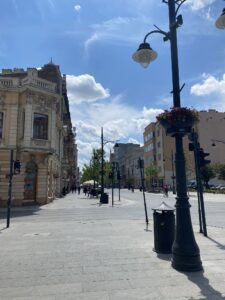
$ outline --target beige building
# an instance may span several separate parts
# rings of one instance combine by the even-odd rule
[[[10,158],[11,149],[13,152],[13,160],[19,160],[21,164],[21,170],[19,174],[13,175],[12,184],[12,205],[20,205],[28,203],[35,203],[44,204],[50,202],[56,197],[61,196],[63,187],[68,187],[75,178],[76,161],[74,161],[75,139],[70,118],[69,105],[66,90],[66,77],[61,75],[59,67],[51,62],[45,65],[39,70],[30,67],[26,70],[20,69],[12,69],[2,70],[0,77],[0,206],[6,206],[8,195],[8,189]]]
[[[212,164],[219,163],[225,163],[225,112],[219,112],[212,109],[207,111],[200,111],[199,113],[200,121],[198,125],[197,130],[199,138],[200,145],[204,150],[206,152],[211,154],[205,159],[210,159]]]
[[[146,127],[144,133],[144,152],[145,168],[152,164],[158,169],[158,184],[162,186],[164,184],[173,185],[173,179],[176,175],[175,166],[175,139],[166,135],[164,128],[157,122],[153,122]],[[225,128],[225,113],[214,110],[207,111],[199,111],[199,121],[197,124],[195,129],[198,134],[200,146],[203,148],[205,153],[211,153],[206,159],[210,159],[212,164],[217,163],[225,163],[225,140],[224,136]],[[185,136],[183,140],[183,144],[186,163],[186,169],[187,181],[195,179],[195,169],[193,153],[189,151],[189,142],[188,136]],[[212,147],[213,141],[216,147]]]

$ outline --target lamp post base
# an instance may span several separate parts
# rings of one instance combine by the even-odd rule
[[[191,221],[190,210],[190,205],[188,201],[188,197],[177,197],[176,210],[176,219],[175,238],[172,247],[172,260],[171,258],[172,267],[178,271],[195,272],[203,270],[201,261],[199,248],[195,240],[194,234]]]
[[[173,268],[179,271],[188,272],[194,272],[201,271],[203,270],[202,263],[200,257],[200,255],[192,256],[188,256],[180,255],[173,253],[172,258],[172,264],[171,264]]]

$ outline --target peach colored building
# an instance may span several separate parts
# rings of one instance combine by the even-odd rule
[[[174,138],[167,136],[163,127],[157,122],[152,122],[144,129],[144,153],[145,167],[146,167],[152,164],[157,167],[159,179],[159,184],[166,184],[173,185],[173,177],[176,176],[174,159],[175,161],[175,149]],[[225,163],[225,113],[211,109],[207,111],[199,111],[199,121],[196,125],[195,129],[198,134],[200,146],[203,148],[205,153],[211,153],[206,159],[210,159],[212,164],[217,163]],[[189,152],[189,140],[187,135],[183,138],[184,144],[184,150],[186,162],[186,169],[187,181],[195,179],[194,159],[193,152]],[[211,146],[214,142],[215,147]]]
[[[12,186],[12,205],[22,205],[28,203],[33,203],[44,204],[50,202],[57,196],[61,196],[63,187],[70,185],[74,179],[75,175],[76,162],[74,161],[75,139],[72,129],[69,108],[69,104],[66,91],[66,77],[61,75],[59,67],[51,63],[44,65],[41,69],[29,68],[27,70],[19,69],[10,70],[12,69],[2,70],[0,77],[0,206],[6,206],[8,195],[8,180],[10,160],[10,153],[12,149],[14,153],[13,161],[19,160],[21,164],[21,170],[19,174],[13,175]]]

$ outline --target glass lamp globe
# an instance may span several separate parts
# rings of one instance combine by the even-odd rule
[[[221,15],[217,20],[215,24],[217,28],[221,29],[225,29],[225,8],[224,8]]]
[[[145,68],[147,68],[150,63],[157,58],[157,53],[152,49],[148,43],[141,43],[137,51],[132,55],[133,60],[139,63]]]

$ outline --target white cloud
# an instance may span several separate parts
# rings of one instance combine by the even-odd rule
[[[200,110],[204,109],[206,110],[211,109],[215,109],[219,111],[224,111],[225,109],[225,75],[224,73],[221,79],[221,80],[211,75],[207,74],[208,75],[204,74],[202,76],[202,82],[196,84],[191,87],[190,93],[195,96],[200,97],[204,100],[200,102],[197,98],[195,102],[195,107]]]
[[[95,32],[96,33],[93,33],[85,42],[84,44],[85,50],[86,55],[88,52],[89,47],[96,42],[96,41],[101,40],[101,36],[100,34]]]
[[[81,10],[81,6],[79,5],[75,5],[74,8],[75,11],[80,11]]]
[[[192,86],[191,89],[191,94],[193,94],[197,96],[211,95],[212,94],[216,95],[219,97],[223,95],[224,97],[225,93],[225,74],[223,74],[223,76],[221,80],[220,80],[209,74],[203,74],[202,77],[203,77],[203,81],[202,83],[198,83]]]
[[[85,52],[87,53],[91,45],[97,42],[106,41],[111,44],[121,44],[126,45],[133,42],[137,43],[137,41],[143,38],[143,34],[149,26],[149,16],[147,17],[142,14],[131,18],[127,17],[123,17],[119,16],[115,18],[104,21],[101,23],[91,25],[91,29],[92,31],[89,37],[85,42]]]
[[[128,141],[128,143],[139,144],[139,141],[133,138],[129,138]]]
[[[85,162],[89,162],[92,151],[95,148],[100,148],[101,136],[101,126],[104,130],[104,138],[109,141],[121,140],[119,142],[129,142],[127,141],[143,144],[143,130],[149,123],[155,121],[155,117],[163,110],[144,107],[141,110],[124,103],[122,94],[114,97],[110,97],[107,101],[95,102],[88,102],[76,101],[70,100],[77,98],[77,92],[74,85],[67,84],[70,104],[70,109],[73,126],[76,126],[77,130],[77,140],[79,160],[80,167],[82,167]],[[113,146],[113,143],[107,143],[104,148],[104,149],[108,155]]]
[[[94,77],[88,74],[87,74],[77,76],[71,75],[67,75],[67,80],[68,96],[70,100],[70,103],[78,103],[76,104],[83,102],[94,102],[98,100],[104,99],[110,96],[109,91],[109,90],[104,88],[101,84],[96,82]]]
[[[185,4],[190,6],[193,11],[196,11],[204,8],[210,5],[216,1],[214,0],[190,0],[185,3]]]

